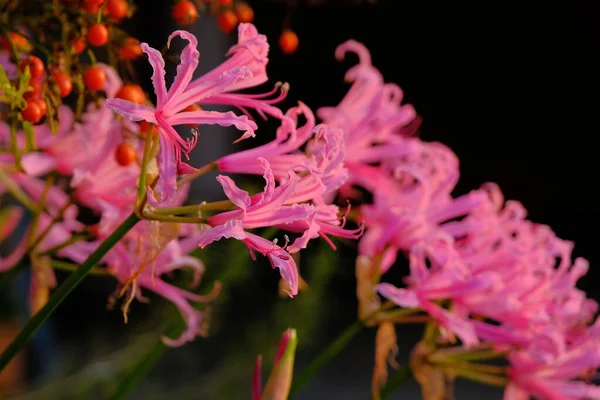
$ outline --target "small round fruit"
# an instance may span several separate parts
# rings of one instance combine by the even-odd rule
[[[218,3],[222,5],[230,5],[232,2],[232,0],[218,0]]]
[[[230,33],[238,24],[238,19],[233,11],[226,11],[219,14],[218,19],[218,25],[221,30],[226,33]]]
[[[80,37],[73,37],[71,40],[71,51],[76,55],[80,54],[84,51],[86,46],[86,42],[84,38]]]
[[[203,111],[203,108],[200,106],[196,104],[192,104],[184,109],[183,111],[185,112],[202,111]],[[199,125],[197,124],[186,124],[186,126],[192,128],[194,128]]]
[[[106,75],[104,71],[100,67],[94,66],[86,69],[83,78],[86,87],[91,91],[97,91],[102,89],[106,79]]]
[[[252,8],[247,4],[246,3],[242,3],[237,6],[235,13],[240,23],[251,23],[254,19],[254,12]]]
[[[127,166],[135,162],[137,158],[137,154],[134,148],[130,145],[125,143],[120,143],[117,147],[115,151],[115,158],[117,163],[122,166]]]
[[[279,40],[279,45],[282,50],[285,54],[291,54],[295,52],[299,44],[299,40],[297,35],[292,30],[286,29],[281,33]]]
[[[39,97],[31,101],[37,104],[41,111],[43,117],[46,114],[47,110],[47,104],[45,100],[43,98]]]
[[[28,85],[34,89],[31,91],[26,91],[23,95],[23,96],[26,100],[30,100],[38,98],[41,95],[43,87],[42,83],[38,80],[30,80],[30,81]]]
[[[100,10],[100,6],[101,5],[90,2],[86,2],[84,1],[81,6],[82,9],[87,12],[91,14],[97,14]]]
[[[44,64],[41,59],[35,56],[28,56],[21,61],[20,68],[23,73],[28,65],[31,79],[36,79],[42,76],[45,70]]]
[[[141,56],[143,53],[140,46],[140,41],[133,37],[129,37],[124,40],[123,45],[119,49],[119,53],[120,57],[124,60],[133,60]]]
[[[145,94],[142,89],[139,85],[131,84],[124,84],[118,91],[114,97],[133,102],[131,103],[142,104],[146,102],[146,98]]]
[[[150,131],[153,136],[157,133],[157,129],[155,125],[148,122],[149,121],[142,120],[139,125],[139,131],[140,135],[145,136],[149,133]]]
[[[109,16],[113,18],[118,20],[123,18],[127,16],[128,10],[128,4],[126,0],[107,0],[106,6],[106,10]]]
[[[32,50],[32,46],[26,37],[18,33],[14,32],[9,32],[8,35],[17,51],[22,52],[29,52]],[[6,36],[2,36],[0,40],[0,44],[2,48],[8,51],[12,51],[12,47],[9,40]]]
[[[36,124],[43,116],[42,111],[37,103],[33,101],[28,101],[25,108],[21,111],[21,115],[24,120]]]
[[[69,95],[72,90],[72,81],[68,74],[62,71],[58,71],[53,73],[53,78],[59,89],[60,95],[61,97],[65,97]]]
[[[96,47],[104,45],[108,41],[109,35],[107,27],[103,23],[99,23],[92,26],[89,30],[87,36],[87,40],[91,45]]]
[[[198,18],[198,11],[195,5],[191,1],[187,0],[181,0],[174,6],[173,10],[172,15],[174,19],[178,24],[185,25],[190,25],[194,23]]]

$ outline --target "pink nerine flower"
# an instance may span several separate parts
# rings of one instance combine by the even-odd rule
[[[308,159],[305,153],[301,152],[300,148],[312,137],[315,126],[315,118],[311,110],[301,102],[297,107],[289,109],[282,120],[281,126],[277,129],[275,140],[264,145],[227,155],[217,160],[217,166],[219,170],[225,172],[261,175],[264,171],[258,158],[263,158],[267,160],[277,180],[286,179],[291,168],[307,166]],[[306,120],[303,126],[298,127],[298,118],[301,114]]]
[[[335,52],[336,58],[340,60],[344,58],[347,52],[353,52],[357,54],[360,62],[346,73],[346,81],[352,82],[352,86],[338,106],[320,108],[317,113],[324,123],[343,130],[345,135],[346,149],[346,159],[348,164],[367,164],[401,156],[402,148],[398,148],[395,144],[415,132],[419,124],[414,108],[410,105],[402,105],[403,92],[396,84],[385,84],[382,75],[371,63],[371,57],[365,46],[353,40],[349,40],[338,47]]]
[[[245,229],[249,229],[286,224],[309,219],[315,212],[315,207],[308,204],[294,204],[288,205],[288,200],[296,188],[299,179],[293,171],[289,172],[289,178],[286,184],[276,187],[274,178],[268,162],[264,159],[260,159],[263,166],[266,184],[264,192],[253,200],[246,191],[240,190],[230,178],[222,175],[216,178],[222,186],[227,197],[236,205],[237,209],[233,211],[221,213],[209,218],[208,222],[212,227],[203,231],[198,243],[201,248],[222,238],[233,238],[243,241],[249,248],[267,256],[274,268],[279,268],[282,277],[289,285],[289,291],[290,297],[296,295],[298,290],[298,273],[296,265],[292,257],[282,247],[259,236],[246,232]]]
[[[185,140],[174,130],[173,125],[199,124],[218,124],[224,126],[235,126],[245,132],[241,139],[253,136],[257,125],[245,116],[237,116],[233,112],[197,111],[184,112],[187,107],[203,100],[207,101],[215,94],[235,90],[263,82],[266,78],[264,70],[268,45],[254,39],[259,36],[254,27],[242,24],[239,29],[240,35],[240,43],[232,49],[234,55],[224,65],[193,81],[193,74],[198,64],[199,53],[197,49],[197,39],[189,32],[177,31],[169,36],[168,46],[174,37],[179,36],[189,42],[181,53],[181,61],[177,69],[177,74],[171,87],[167,90],[164,74],[165,63],[159,51],[150,47],[145,43],[141,44],[142,49],[148,56],[154,71],[152,79],[157,99],[155,108],[118,99],[109,99],[105,102],[106,106],[130,120],[135,121],[145,120],[158,126],[161,149],[159,161],[159,181],[157,185],[157,192],[160,196],[160,203],[167,203],[172,200],[176,190],[176,177],[178,173],[191,171],[191,168],[181,161],[181,154],[187,155],[195,145],[196,139]],[[154,203],[158,203],[149,189],[149,200]],[[256,62],[256,57],[263,57],[264,61]],[[237,83],[246,79],[246,83]]]
[[[508,356],[511,366],[509,370],[510,383],[506,388],[504,395],[504,400],[527,400],[532,396],[542,399],[555,400],[577,400],[600,399],[600,387],[587,383],[583,379],[587,375],[596,370],[600,364],[600,319],[592,326],[578,337],[569,340],[561,332],[553,331],[552,336],[547,340],[533,342],[531,346],[525,349],[513,352]]]

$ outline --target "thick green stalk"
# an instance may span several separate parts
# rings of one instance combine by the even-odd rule
[[[136,215],[132,214],[107,238],[98,247],[58,288],[52,295],[44,307],[31,318],[19,334],[2,354],[0,357],[0,371],[2,371],[13,358],[25,345],[37,330],[64,300],[74,288],[78,286],[84,278],[92,269],[137,223],[139,219]]]
[[[289,397],[291,398],[306,385],[319,370],[337,356],[354,338],[362,329],[364,326],[362,322],[356,321],[347,328],[322,352],[296,377],[294,379]]]

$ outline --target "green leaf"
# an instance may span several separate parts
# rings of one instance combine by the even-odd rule
[[[36,144],[35,133],[33,128],[33,124],[27,121],[23,121],[22,127],[25,134],[25,152],[29,152],[37,150],[36,149]]]
[[[81,264],[77,270],[73,273],[56,289],[43,308],[39,311],[29,320],[21,331],[0,356],[0,373],[8,364],[20,351],[27,343],[38,329],[50,316],[55,310],[65,299],[81,282],[85,277],[93,268],[140,220],[135,214],[131,214],[112,234],[101,243],[95,251],[91,253],[87,259]]]

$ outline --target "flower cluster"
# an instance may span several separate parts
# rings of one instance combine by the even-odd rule
[[[359,244],[359,295],[363,317],[379,308],[374,291],[400,307],[424,311],[439,330],[437,345],[443,347],[460,340],[466,352],[477,346],[488,346],[506,355],[510,365],[507,372],[510,382],[506,390],[506,399],[525,399],[530,394],[540,398],[600,398],[600,389],[583,381],[600,363],[598,320],[594,317],[599,306],[576,287],[577,280],[587,272],[588,263],[582,259],[571,260],[572,243],[557,238],[549,227],[528,221],[524,207],[515,201],[505,202],[499,188],[492,183],[462,196],[451,195],[459,176],[458,160],[451,150],[439,143],[427,143],[412,136],[419,121],[412,106],[402,104],[402,91],[397,86],[384,83],[381,75],[371,64],[368,51],[360,44],[350,41],[339,47],[336,54],[341,58],[348,50],[356,52],[361,61],[346,74],[353,85],[339,106],[320,109],[318,113],[326,124],[344,131],[349,179],[341,191],[343,195],[356,198],[363,189],[372,195],[372,203],[361,206],[360,217],[367,229]],[[407,254],[410,270],[403,287],[377,282],[394,263],[399,252]]]
[[[162,52],[144,43],[131,42],[119,48],[122,61],[146,55],[153,70],[154,105],[139,86],[123,81],[114,65],[99,64],[91,52],[91,66],[85,69],[67,57],[83,50],[61,48],[59,60],[47,70],[40,58],[31,55],[30,42],[20,33],[5,35],[11,55],[0,54],[0,113],[0,196],[12,196],[22,207],[7,205],[0,210],[0,240],[15,239],[17,244],[0,261],[0,272],[28,265],[31,271],[30,304],[32,315],[44,307],[56,282],[53,269],[96,263],[96,271],[114,276],[119,286],[111,301],[121,300],[125,320],[132,300],[145,301],[145,292],[152,292],[175,304],[187,326],[178,338],[162,338],[167,345],[179,346],[207,333],[207,318],[193,303],[208,303],[220,293],[219,281],[208,294],[199,295],[194,288],[184,289],[171,279],[173,271],[190,269],[197,285],[206,267],[192,252],[222,239],[243,241],[252,257],[261,253],[278,272],[290,297],[297,295],[302,281],[293,255],[321,238],[335,250],[334,238],[359,240],[356,267],[359,318],[367,325],[378,325],[373,382],[375,399],[387,376],[387,359],[397,351],[395,323],[418,320],[427,323],[425,338],[414,348],[411,364],[415,376],[428,393],[455,375],[506,386],[505,399],[547,398],[558,399],[600,398],[600,389],[590,383],[600,362],[600,322],[595,318],[599,306],[575,285],[589,268],[585,259],[572,260],[573,243],[557,238],[549,227],[531,222],[519,202],[505,201],[499,188],[490,183],[461,196],[452,195],[459,178],[459,158],[444,144],[424,142],[415,136],[421,120],[398,86],[385,82],[363,44],[350,40],[335,51],[339,60],[352,51],[360,61],[346,73],[352,88],[338,105],[313,111],[302,102],[285,111],[278,107],[290,88],[278,82],[270,92],[255,95],[239,91],[266,83],[269,45],[253,24],[236,22],[239,37],[222,64],[200,77],[194,77],[199,61],[196,36],[181,29],[168,36],[167,49],[173,40],[185,40],[174,80],[168,86]],[[204,166],[193,165],[189,153],[196,147],[199,129],[206,124],[234,127],[242,133],[236,142],[255,137],[258,127],[254,114],[277,121],[276,138],[263,145],[225,155]],[[84,11],[72,4],[56,6],[82,18],[89,45],[99,47],[109,41],[106,25],[92,22],[87,14],[106,14],[110,24],[132,14],[126,1],[83,0]],[[290,388],[296,340],[295,330],[285,332],[271,379],[262,391],[259,364],[252,398],[286,398]],[[212,169],[221,172],[216,179],[226,199],[217,202],[186,205],[190,182]],[[410,270],[401,285],[382,281],[401,253],[407,256]],[[195,4],[182,0],[175,5],[174,16],[182,24],[190,24],[198,17]],[[264,187],[253,194],[227,174],[255,175],[264,179]],[[260,234],[265,227],[285,231],[284,240],[269,240]],[[78,84],[78,97],[71,108],[60,99],[71,95],[71,75]],[[500,355],[507,360],[508,367],[474,362]],[[219,2],[218,8],[231,14],[232,2]],[[234,111],[210,111],[213,106],[228,107]],[[249,21],[248,9],[235,8]]]

